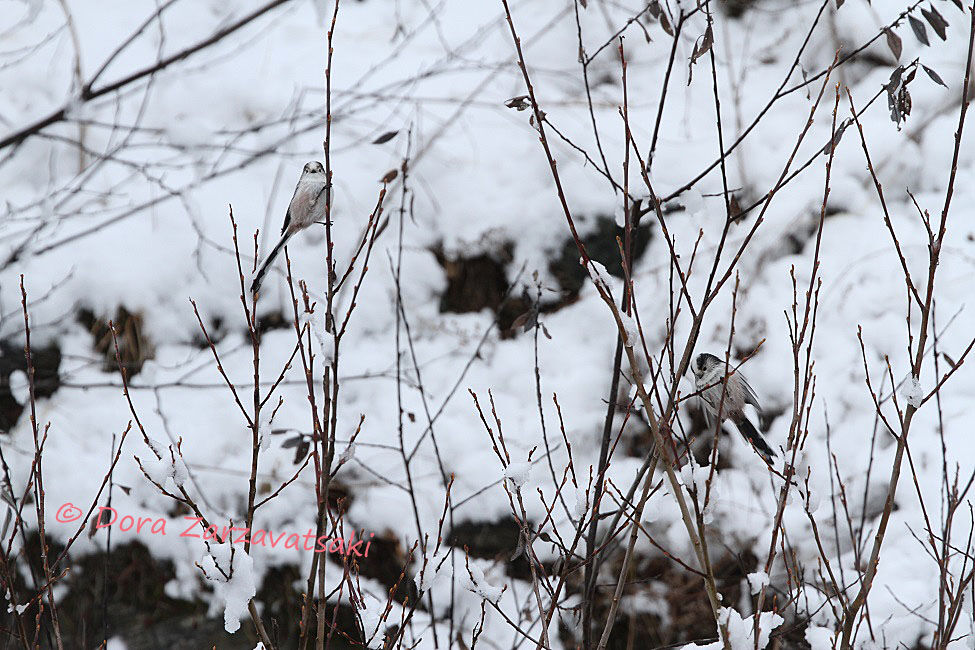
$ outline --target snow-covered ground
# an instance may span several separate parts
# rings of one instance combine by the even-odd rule
[[[53,511],[66,501],[86,509],[101,485],[113,445],[131,418],[117,372],[107,371],[92,335],[75,317],[81,308],[111,319],[120,305],[141,316],[154,354],[131,380],[131,399],[149,435],[164,446],[182,440],[190,491],[221,526],[244,516],[252,437],[201,336],[190,298],[212,331],[226,374],[248,392],[253,378],[227,209],[232,207],[248,265],[257,228],[262,251],[272,245],[303,163],[323,159],[326,35],[331,3],[288,1],[212,46],[116,92],[84,102],[75,71],[89,81],[113,52],[157,10],[153,2],[110,3],[1,0],[0,10],[0,139],[63,107],[68,117],[0,153],[0,339],[23,346],[19,275],[28,289],[34,346],[56,342],[61,354],[59,390],[37,402],[37,421],[51,424],[43,464],[50,535],[64,542],[76,528],[53,521]],[[441,474],[424,413],[443,410],[432,427],[460,520],[492,521],[511,514],[502,471],[467,388],[485,404],[490,388],[515,462],[544,447],[536,400],[534,336],[498,337],[492,311],[458,314],[439,310],[448,279],[433,250],[450,257],[512,250],[506,273],[517,296],[536,270],[545,288],[557,287],[548,262],[559,255],[569,233],[530,112],[504,106],[525,89],[500,1],[343,0],[334,38],[332,120],[336,254],[347,260],[377,199],[381,177],[409,154],[412,209],[403,222],[402,299],[427,402],[416,389],[412,358],[402,338],[406,449],[422,438],[410,469],[423,529],[435,535],[444,502]],[[857,327],[861,328],[873,385],[885,397],[892,391],[883,360],[889,357],[902,406],[911,393],[904,277],[853,126],[836,151],[822,246],[820,303],[814,345],[816,388],[806,452],[820,525],[832,531],[830,451],[843,478],[850,512],[868,511],[865,547],[882,504],[896,443],[878,421],[865,380]],[[342,347],[339,432],[350,434],[365,415],[354,454],[337,476],[353,495],[345,526],[396,538],[408,549],[418,537],[398,443],[394,276],[401,187],[397,178],[385,203],[391,223],[379,240]],[[901,128],[891,120],[883,94],[860,119],[901,247],[919,287],[927,276],[928,236],[906,189],[936,218],[942,214],[968,46],[968,18],[947,1],[935,5],[950,23],[944,43],[928,28],[931,46],[920,45],[906,21],[899,26],[902,65],[919,58],[948,84],[945,90],[920,70],[910,86],[913,110]],[[742,369],[771,412],[785,410],[767,432],[774,449],[785,444],[793,398],[792,354],[786,315],[793,301],[791,270],[807,285],[823,191],[825,155],[776,194],[739,264],[734,347],[743,353],[764,342]],[[622,87],[614,33],[643,8],[641,2],[519,0],[512,13],[546,119],[599,163],[579,60],[576,9],[587,56],[609,42],[588,68],[594,115],[608,168],[622,180]],[[540,317],[550,336],[537,338],[542,400],[557,473],[566,460],[551,394],[557,395],[578,471],[596,462],[616,339],[612,315],[588,283],[576,302]],[[714,47],[726,147],[762,111],[781,83],[821,5],[769,0],[728,19],[715,5]],[[874,636],[859,630],[865,648],[928,643],[937,615],[938,568],[912,532],[925,539],[921,501],[905,468],[869,604]],[[716,159],[718,147],[709,56],[687,65],[707,18],[698,11],[683,28],[651,176],[658,194],[668,196]],[[937,348],[957,360],[975,332],[971,277],[975,266],[975,149],[969,132],[963,144],[935,293]],[[942,424],[949,471],[967,481],[975,455],[971,426],[975,372],[964,363],[934,399],[920,408],[910,432],[910,451],[929,516],[942,511]],[[136,538],[177,567],[167,594],[188,597],[199,592],[202,541],[184,537],[171,500],[146,481],[135,460],[153,455],[136,430],[128,436],[113,477],[112,505],[120,514],[169,519],[165,535],[113,530],[113,544]],[[717,474],[711,527],[729,549],[753,551],[764,565],[778,490],[764,466],[736,435],[720,448],[731,464]],[[101,72],[93,88],[121,79],[230,25],[262,3],[185,0],[171,4]],[[779,100],[728,160],[728,183],[748,205],[775,185],[822,84],[820,80]],[[699,300],[726,218],[717,169],[673,201],[667,224],[683,262],[698,250],[688,289]],[[625,29],[630,128],[644,156],[651,136],[672,39],[647,15]],[[859,47],[904,10],[906,3],[847,0],[837,12],[831,1],[799,63],[810,77],[829,65],[836,50]],[[829,140],[835,80],[841,84],[838,120],[848,117],[847,87],[859,109],[881,90],[896,65],[883,37],[835,72],[796,161],[802,164]],[[568,205],[583,229],[619,212],[622,199],[592,163],[549,131]],[[651,243],[632,271],[642,326],[652,351],[664,343],[672,284],[667,243],[655,225]],[[258,512],[256,526],[301,535],[315,524],[314,478],[310,469]],[[528,592],[528,583],[505,576],[503,565],[474,559],[487,581],[472,590],[458,587],[455,620],[477,621],[482,599],[508,583],[499,605],[514,616]],[[310,228],[288,245],[293,269],[319,301],[324,291],[324,229]],[[661,542],[678,556],[693,557],[686,533],[665,490],[652,496],[644,519]],[[311,431],[303,372],[296,362],[278,391],[283,401],[271,427]],[[0,441],[18,495],[31,470],[33,440],[27,411]],[[729,342],[733,279],[709,308],[697,349],[722,354]],[[791,549],[814,582],[819,554],[799,498],[784,511]],[[295,346],[292,328],[269,330],[261,340],[263,381],[273,382]],[[282,434],[261,454],[259,483],[276,487],[297,469]],[[799,609],[816,613],[806,639],[817,649],[829,647],[835,618],[811,586]],[[524,484],[528,514],[537,521],[545,516],[535,488],[552,497],[550,472],[545,463],[507,478]],[[274,565],[310,566],[311,552],[279,546],[253,548],[255,579]],[[258,315],[292,309],[281,260],[264,285]],[[625,490],[643,460],[617,451],[607,476]],[[831,560],[851,583],[856,567],[848,536],[830,548]],[[497,613],[488,611],[485,637],[500,647],[518,637]],[[754,213],[730,230],[723,265],[752,228]],[[972,515],[963,507],[954,522],[957,544],[964,546]],[[925,393],[935,386],[934,356],[929,354],[919,381]],[[103,549],[103,536],[80,536],[73,552]],[[217,616],[239,594],[227,587],[212,609]],[[450,582],[432,585],[435,602],[447,607]],[[787,590],[780,561],[767,580]],[[433,647],[433,633],[417,620],[423,648]],[[366,580],[363,585],[384,603],[385,586]],[[631,159],[630,188],[644,189]],[[678,321],[677,341],[685,340],[690,320]],[[969,633],[970,609],[956,634]]]

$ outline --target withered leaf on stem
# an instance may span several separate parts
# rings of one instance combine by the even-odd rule
[[[958,8],[958,9],[963,11],[964,13],[964,7],[961,1],[962,0],[952,0],[952,1]]]
[[[904,66],[899,66],[893,70],[890,76],[886,89],[890,95],[895,92],[900,88],[902,77],[904,70]]]
[[[709,25],[706,30],[699,43],[696,44],[692,56],[692,62],[696,61],[701,56],[708,52],[711,48],[713,44],[713,35],[711,26]]]
[[[308,439],[302,438],[295,450],[295,456],[293,462],[296,465],[300,463],[308,454],[310,450],[310,440]]]
[[[921,63],[921,67],[934,82],[946,88],[948,88],[947,84],[943,80],[934,70],[922,64]]]
[[[736,194],[732,194],[729,201],[729,216],[732,221],[736,220],[740,216],[742,212],[738,199]]]
[[[380,180],[381,183],[386,184],[390,183],[397,177],[398,173],[397,169],[393,168],[386,173]]]
[[[887,28],[884,28],[884,32],[886,36],[887,44],[895,58],[895,60],[899,60],[902,52],[902,42],[899,36],[891,30]]]
[[[303,439],[303,435],[299,434],[284,441],[281,446],[286,449],[298,447],[301,443]]]
[[[921,7],[921,13],[937,34],[941,40],[946,41],[946,30],[948,24],[937,10],[931,5],[928,11]]]
[[[889,81],[885,88],[888,98],[888,104],[891,118],[899,127],[901,122],[910,114],[912,105],[911,97],[907,89],[907,85],[911,82],[916,72],[916,67],[912,67],[908,73],[907,77],[902,80],[904,69],[902,66],[898,66],[892,73]]]
[[[837,10],[844,4],[845,0],[836,0],[836,8]]]
[[[513,331],[521,330],[526,332],[533,328],[537,323],[538,311],[534,309],[529,309],[516,318],[513,322],[510,328]]]
[[[372,144],[377,145],[385,143],[392,139],[398,134],[398,130],[392,130],[384,133],[371,142]]]
[[[899,104],[901,112],[904,118],[910,115],[912,106],[912,101],[911,96],[906,87],[902,88]]]
[[[846,129],[851,124],[851,119],[847,117],[837,128],[835,133],[829,142],[823,148],[822,152],[827,155],[838,146],[843,136]]]
[[[674,32],[666,15],[666,14],[661,11],[659,18],[661,26],[666,33],[670,36],[674,37]]]
[[[660,5],[658,0],[652,0],[647,7],[646,11],[650,13],[653,18],[659,18],[662,12]]]
[[[942,355],[947,362],[948,362],[952,369],[953,369],[957,368],[957,362],[951,357],[946,353],[942,352]]]
[[[101,523],[105,523],[100,521],[101,517],[102,510],[99,510],[98,515],[90,519],[90,522],[88,528],[87,535],[90,540],[96,533],[98,529],[97,526]]]
[[[506,107],[515,109],[519,111],[523,111],[530,107],[529,99],[529,95],[520,95],[522,96],[517,96],[510,99],[505,102]]]
[[[930,45],[926,32],[926,29],[923,23],[918,19],[913,16],[908,16],[909,22],[916,37],[924,45]]]

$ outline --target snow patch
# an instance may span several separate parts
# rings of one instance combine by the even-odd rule
[[[500,598],[503,591],[503,587],[493,586],[487,580],[482,569],[478,565],[476,561],[469,560],[467,566],[469,575],[464,575],[465,587],[482,598],[491,602],[497,602]]]
[[[586,491],[581,485],[575,489],[575,499],[572,513],[575,518],[581,518],[585,516],[588,511],[588,501]]]
[[[749,584],[751,593],[754,595],[760,593],[762,589],[769,584],[769,577],[767,573],[763,572],[755,572],[747,574],[747,579]]]
[[[810,646],[812,650],[833,650],[834,632],[830,629],[825,627],[814,625],[810,625],[805,632],[805,639]]]
[[[28,378],[25,372],[21,370],[14,370],[9,377],[9,389],[13,397],[17,403],[23,406],[29,402],[30,395],[29,382]]]
[[[157,441],[151,438],[147,438],[148,442],[156,457],[151,458],[143,462],[143,466],[148,476],[155,482],[165,488],[167,484],[170,479],[176,487],[182,487],[188,478],[188,470],[178,450],[172,445],[165,447]]]
[[[912,406],[916,409],[920,407],[925,394],[918,377],[912,376],[909,384],[905,385],[903,394],[908,404]]]
[[[531,462],[511,462],[505,469],[503,473],[503,478],[511,482],[515,487],[519,488],[526,484],[530,478],[532,466]]]
[[[213,584],[217,600],[223,604],[225,629],[228,633],[235,633],[240,627],[240,620],[245,614],[249,602],[256,593],[256,584],[254,572],[253,559],[239,548],[232,549],[229,544],[211,544],[209,552],[205,553],[201,562],[206,578]]]
[[[732,650],[753,650],[756,646],[754,639],[754,622],[752,616],[745,619],[735,610],[730,608],[722,608],[719,613],[719,622],[722,627],[722,635],[728,634],[726,638]],[[759,618],[759,634],[757,647],[762,650],[768,644],[771,631],[783,623],[784,619],[780,616],[771,612],[763,612]],[[724,646],[720,640],[704,646],[690,644],[683,646],[681,650],[722,650]]]

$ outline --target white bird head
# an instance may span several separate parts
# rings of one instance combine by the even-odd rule
[[[305,164],[304,166],[302,175],[304,176],[310,174],[324,174],[325,172],[323,165],[317,161],[312,161]]]
[[[691,366],[693,374],[699,379],[703,377],[705,373],[712,369],[721,363],[721,360],[717,357],[708,353],[702,353],[697,356]]]

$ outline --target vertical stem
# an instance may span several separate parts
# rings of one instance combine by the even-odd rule
[[[958,126],[954,136],[955,142],[948,184],[938,232],[931,242],[929,249],[928,279],[926,288],[916,351],[912,366],[912,376],[919,379],[928,333],[928,323],[931,316],[935,276],[946,232],[946,224],[954,187],[964,125],[969,102],[968,91],[971,75],[973,48],[975,44],[975,6],[970,6],[971,22],[966,62],[966,69],[962,92]],[[864,606],[878,569],[881,549],[894,505],[894,501],[908,434],[917,408],[909,403],[905,410],[893,463],[884,510],[881,515],[870,556],[860,589],[844,616],[841,643],[841,648],[845,650],[852,647],[853,633],[859,610]]]

